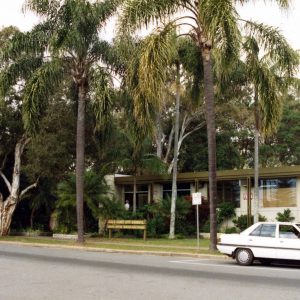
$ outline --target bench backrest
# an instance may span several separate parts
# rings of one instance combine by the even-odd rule
[[[147,221],[145,220],[108,220],[107,224],[107,228],[110,229],[146,229]]]

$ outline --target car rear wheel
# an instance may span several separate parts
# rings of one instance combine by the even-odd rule
[[[254,259],[252,251],[250,249],[242,248],[240,249],[238,249],[235,256],[236,258],[237,263],[240,265],[247,266],[252,264]]]

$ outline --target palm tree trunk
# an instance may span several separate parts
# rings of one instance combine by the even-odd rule
[[[137,200],[136,202],[137,194],[137,185],[136,178],[136,174],[135,172],[133,179],[134,179],[133,186],[133,212],[136,212],[136,204]]]
[[[173,167],[172,185],[171,206],[170,229],[169,236],[170,240],[175,238],[175,228],[176,210],[177,188],[177,170],[178,152],[178,148],[179,126],[179,120],[180,98],[180,67],[178,63],[177,62],[176,91],[176,109],[175,120],[174,147],[174,157],[173,162],[174,160]]]
[[[214,99],[214,92],[213,77],[211,55],[211,47],[204,46],[202,50],[202,57],[204,72],[204,88],[205,108],[207,128],[208,146],[208,157],[209,179],[209,192],[210,214],[210,250],[212,251],[216,250],[217,238],[216,208],[216,201],[217,195],[216,184],[217,180],[216,173],[216,135],[215,122]]]
[[[258,214],[259,208],[259,157],[259,129],[260,125],[259,116],[258,97],[258,93],[256,88],[254,98],[255,96],[255,102],[254,106],[255,106],[254,110],[255,116],[255,137],[254,158],[254,203],[253,207],[254,223],[257,223],[259,220],[259,212]]]
[[[76,144],[76,199],[77,221],[77,225],[78,237],[77,241],[80,243],[84,243],[84,211],[83,204],[84,198],[83,200],[84,190],[84,178],[85,166],[84,162],[85,150],[85,109],[86,93],[85,88],[83,84],[79,84],[78,89],[79,96],[78,103],[77,127]]]
[[[155,134],[156,146],[156,154],[158,158],[162,159],[162,142],[163,136],[161,120],[161,113],[160,111],[156,113],[156,130]]]
[[[30,216],[30,228],[33,229],[33,225],[34,217],[36,209],[34,208],[32,208]]]

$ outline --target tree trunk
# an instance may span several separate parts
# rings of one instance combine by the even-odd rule
[[[77,221],[77,228],[78,236],[77,240],[80,244],[84,242],[84,208],[83,204],[84,198],[83,200],[84,190],[84,181],[85,165],[84,161],[85,153],[85,111],[86,91],[83,83],[78,85],[78,91],[79,95],[78,104],[77,126],[76,145],[76,199]]]
[[[210,250],[212,251],[216,250],[217,238],[216,208],[217,189],[216,164],[216,135],[215,122],[214,99],[214,92],[213,77],[211,55],[211,48],[204,45],[202,51],[202,55],[204,74],[204,88],[205,110],[207,127],[208,149],[208,157],[209,179],[209,192],[210,214]]]
[[[161,120],[161,115],[160,111],[156,113],[156,129],[155,133],[156,147],[156,154],[158,158],[162,159],[162,144],[163,136]]]
[[[136,174],[135,172],[133,179],[134,180],[133,185],[133,210],[134,214],[136,211],[136,204],[137,200],[136,202],[137,198],[136,200],[137,196],[137,185],[136,178]]]
[[[5,236],[9,234],[9,231],[13,215],[14,212],[17,204],[17,199],[11,196],[10,196],[3,202],[2,200],[0,203],[0,234],[1,236]]]
[[[20,183],[21,161],[21,157],[23,153],[25,145],[31,140],[24,135],[17,143],[15,148],[14,159],[14,165],[12,177],[12,183],[10,183],[2,171],[0,171],[0,175],[3,179],[9,191],[9,195],[4,202],[1,192],[0,195],[0,236],[8,235],[13,215],[18,202],[27,191],[37,185],[37,183],[33,184],[29,186],[20,193]]]
[[[255,93],[254,97],[255,97],[254,101],[255,101],[254,107],[255,121],[255,137],[254,158],[254,198],[253,209],[254,223],[257,223],[259,220],[259,181],[259,138],[260,120],[258,102],[258,94],[257,89],[255,89]]]
[[[33,225],[34,217],[36,209],[34,208],[32,208],[30,216],[30,228],[33,229]]]
[[[174,151],[173,168],[172,185],[171,206],[170,227],[169,238],[174,240],[175,236],[175,228],[176,210],[177,188],[177,172],[178,150],[178,145],[179,129],[180,97],[180,67],[178,63],[177,62],[176,91],[176,107],[175,122],[174,131],[175,129],[174,138]]]

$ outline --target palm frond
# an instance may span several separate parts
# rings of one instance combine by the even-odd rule
[[[32,11],[41,16],[46,16],[53,15],[60,5],[60,1],[58,0],[26,0],[23,6],[23,10],[25,11],[29,10]]]
[[[271,0],[267,2],[273,2],[277,3],[278,6],[283,9],[288,9],[290,7],[291,1],[292,0]],[[234,0],[235,3],[238,3],[243,5],[244,4],[251,2],[253,2],[253,0]]]
[[[147,27],[153,23],[160,21],[169,16],[177,12],[179,8],[183,6],[184,1],[180,0],[155,0],[157,1],[149,0],[125,0],[124,4],[122,7],[121,17],[119,21],[118,27],[118,31],[122,32],[129,29],[134,31],[144,25]]]
[[[53,60],[52,62],[46,63],[34,73],[30,79],[26,84],[24,92],[24,107],[23,105],[24,112],[23,117],[25,128],[28,132],[35,133],[38,128],[38,120],[40,116],[44,109],[46,102],[50,96],[54,94],[58,87],[62,84],[64,76],[64,71],[61,62],[57,60]]]
[[[139,90],[156,105],[158,106],[162,88],[165,84],[167,77],[167,70],[173,60],[177,57],[176,44],[176,38],[174,28],[171,23],[163,28],[163,30],[159,30],[145,39],[141,51],[141,57],[138,71],[139,79]]]
[[[110,75],[101,68],[98,68],[92,71],[90,82],[90,94],[91,102],[96,118],[96,127],[98,130],[103,126],[108,123],[110,119],[112,108],[113,100],[112,102],[113,94],[113,83]]]
[[[265,25],[261,23],[252,22],[248,21],[245,25],[246,30],[247,30],[249,35],[254,37],[261,46],[263,51],[267,53],[273,61],[278,64],[278,68],[282,73],[284,75],[291,77],[295,76],[298,70],[299,66],[299,55],[288,43],[285,38],[278,29],[271,26]]]
[[[105,25],[109,18],[114,15],[116,11],[119,6],[123,1],[124,0],[105,0],[99,1],[99,0],[94,3],[93,8],[100,24]]]
[[[1,72],[0,77],[0,95],[5,96],[11,87],[17,84],[18,81],[25,80],[38,68],[41,66],[43,61],[41,57],[36,58],[34,57],[23,57],[14,63],[9,65]]]
[[[11,39],[6,45],[5,47],[1,49],[1,61],[7,62],[11,60],[15,60],[26,53],[26,55],[31,55],[42,56],[47,47],[47,43],[49,38],[49,28],[50,24],[46,21],[45,23],[36,25],[30,32],[16,32]]]
[[[204,0],[200,2],[200,11],[203,24],[208,38],[216,50],[215,53],[215,67],[218,72],[224,76],[225,72],[229,73],[234,64],[237,60],[239,53],[241,37],[237,22],[238,14],[231,0]]]

